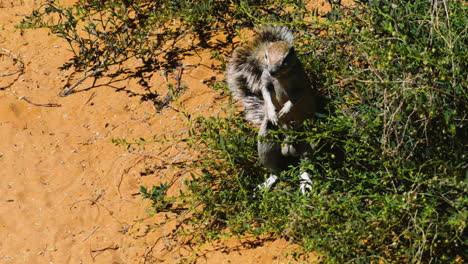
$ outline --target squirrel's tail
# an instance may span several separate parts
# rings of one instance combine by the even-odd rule
[[[252,45],[256,47],[260,46],[263,43],[283,41],[288,43],[292,45],[294,41],[294,36],[292,31],[288,28],[284,26],[276,26],[268,25],[261,27],[259,31],[257,37],[252,43]]]
[[[241,101],[245,109],[245,115],[247,120],[260,126],[265,116],[264,111],[264,101],[261,92],[261,78],[264,68],[262,60],[263,56],[259,56],[260,51],[259,49],[264,43],[282,41],[292,44],[294,38],[292,33],[288,28],[281,26],[264,26],[258,31],[257,36],[247,47],[236,49],[229,61],[227,69],[227,83],[235,99]]]
[[[232,94],[235,99],[240,101],[244,107],[245,116],[247,120],[257,125],[261,124],[265,116],[264,111],[264,101],[261,94],[261,78],[262,71],[260,66],[252,55],[252,50],[248,49],[237,49],[230,60],[227,69],[227,83]]]

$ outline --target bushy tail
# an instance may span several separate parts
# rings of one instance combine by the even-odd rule
[[[294,36],[291,30],[288,28],[284,26],[274,26],[269,25],[262,27],[258,32],[257,38],[252,41],[252,45],[256,47],[263,43],[271,42],[284,41],[290,44],[293,44],[294,40]]]
[[[280,26],[266,26],[259,30],[256,38],[247,47],[238,49],[234,51],[233,55],[230,59],[227,69],[227,83],[235,99],[241,101],[245,109],[245,116],[247,120],[255,124],[260,125],[265,117],[264,110],[264,101],[261,92],[261,76],[264,68],[262,60],[263,56],[259,56],[259,49],[264,43],[282,41],[293,44],[293,34],[288,28]]]
[[[240,101],[244,107],[245,116],[247,120],[255,124],[260,125],[264,118],[264,101],[261,94],[261,80],[262,68],[252,54],[254,52],[249,48],[244,49],[237,49],[230,60],[227,69],[227,82],[232,94],[235,99]]]

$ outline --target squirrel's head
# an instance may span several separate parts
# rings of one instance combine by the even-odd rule
[[[290,71],[296,62],[296,58],[294,49],[291,44],[284,41],[279,41],[277,42],[272,42],[266,45],[266,49],[264,53],[264,58],[266,67],[272,76],[280,76]]]

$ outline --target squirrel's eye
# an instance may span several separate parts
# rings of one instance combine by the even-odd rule
[[[268,55],[269,54],[265,53],[265,60],[268,61]]]

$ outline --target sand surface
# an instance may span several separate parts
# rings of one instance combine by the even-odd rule
[[[144,90],[134,78],[90,89],[90,82],[85,81],[71,96],[60,97],[59,94],[71,72],[57,69],[72,56],[66,41],[51,34],[45,29],[28,30],[23,35],[14,27],[39,4],[35,1],[0,1],[0,241],[0,263],[199,263],[282,263],[295,262],[291,255],[285,254],[298,247],[282,239],[230,238],[195,247],[172,233],[178,222],[177,217],[170,213],[152,214],[150,202],[142,199],[138,191],[141,184],[148,187],[161,182],[171,181],[175,189],[182,187],[182,179],[190,172],[170,164],[189,162],[194,157],[177,142],[162,146],[154,144],[148,150],[128,152],[123,146],[116,146],[111,142],[111,138],[151,138],[155,135],[161,136],[182,137],[187,133],[186,119],[180,112],[181,108],[194,115],[212,115],[220,111],[220,107],[228,98],[210,88],[209,83],[223,81],[224,77],[219,71],[219,61],[211,59],[209,51],[200,50],[183,60],[180,67],[170,74],[156,69],[149,78],[152,91]],[[188,88],[177,102],[159,111],[152,101],[143,99],[145,95],[157,92],[163,97],[167,93],[166,84],[179,82]],[[222,54],[228,54],[233,48],[228,44]]]

